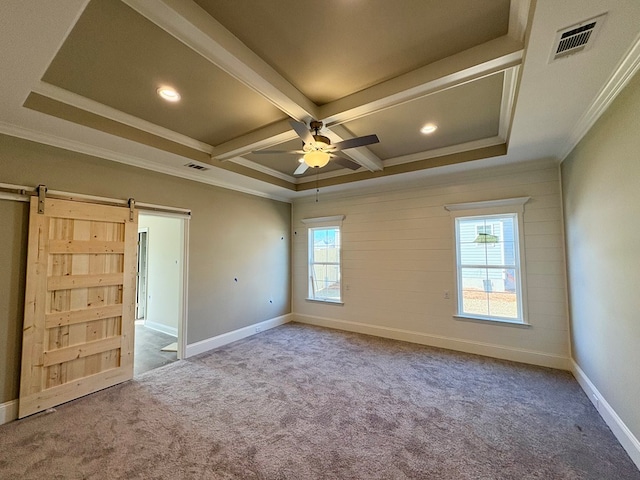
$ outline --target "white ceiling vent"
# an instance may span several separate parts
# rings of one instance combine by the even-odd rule
[[[210,168],[194,163],[188,163],[183,166],[197,170],[202,171],[206,171],[210,169]]]
[[[606,13],[563,29],[557,32],[550,59],[550,62],[563,57],[587,50],[592,47],[598,32],[604,20]]]

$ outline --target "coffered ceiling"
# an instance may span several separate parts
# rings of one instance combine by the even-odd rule
[[[311,188],[365,184],[375,179],[422,175],[434,168],[472,168],[477,163],[522,161],[544,156],[559,157],[575,132],[574,127],[625,58],[628,64],[640,34],[639,2],[599,1],[504,0],[405,0],[393,3],[387,0],[233,0],[61,0],[57,2],[6,0],[0,51],[4,65],[24,63],[6,77],[13,90],[3,93],[4,113],[0,113],[0,131],[81,151],[93,151],[100,156],[210,183],[218,183],[290,199]],[[259,150],[300,150],[302,143],[288,121],[323,121],[322,133],[334,142],[375,133],[380,143],[341,151],[341,155],[361,165],[354,171],[332,162],[294,177],[300,156],[292,154],[255,154]],[[606,12],[606,21],[591,52],[576,55],[557,66],[547,60],[556,30]],[[588,79],[570,88],[552,82],[578,78],[572,68],[585,65]],[[162,86],[172,86],[182,97],[175,103],[164,101],[156,92]],[[429,136],[419,131],[427,122],[438,126]],[[550,126],[564,115],[571,125]]]

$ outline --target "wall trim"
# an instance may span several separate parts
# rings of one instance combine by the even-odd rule
[[[178,337],[178,328],[147,320],[145,320],[144,325],[146,327],[174,337]]]
[[[214,349],[256,334],[264,331],[292,321],[292,313],[284,315],[253,324],[239,329],[187,345],[186,349],[185,359]]]
[[[640,442],[629,429],[611,406],[576,362],[572,358],[571,363],[571,371],[590,401],[592,402],[596,409],[635,464],[640,470]]]
[[[387,327],[321,317],[299,314],[293,314],[292,321],[307,324],[331,328],[365,334],[430,346],[518,362],[565,370],[570,370],[570,358],[536,351],[515,348],[436,335]]]
[[[471,210],[476,210],[507,207],[521,207],[529,201],[532,197],[528,196],[526,197],[520,197],[482,201],[470,202],[444,205],[445,210],[452,212]]]
[[[8,423],[18,418],[18,399],[16,399],[0,404],[0,425]]]

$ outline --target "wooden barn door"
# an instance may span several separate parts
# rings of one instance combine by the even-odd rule
[[[72,201],[31,197],[30,213],[19,413],[20,418],[133,378],[134,318],[138,215],[134,208],[101,205]]]

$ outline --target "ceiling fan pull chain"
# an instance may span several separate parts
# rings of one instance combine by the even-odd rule
[[[318,184],[319,168],[316,168],[316,197],[315,202],[318,203],[319,201],[319,188]]]

